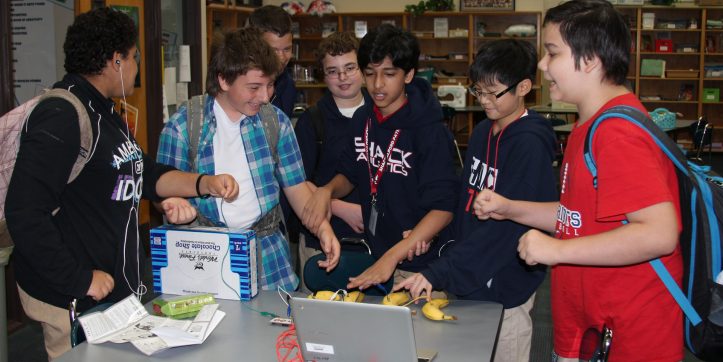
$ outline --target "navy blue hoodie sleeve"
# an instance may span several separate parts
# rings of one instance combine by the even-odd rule
[[[144,153],[143,157],[144,161],[143,180],[144,178],[142,197],[145,199],[155,202],[159,202],[164,199],[158,195],[156,191],[156,187],[159,179],[165,173],[173,170],[177,170],[175,167],[168,165],[158,163],[150,156]]]
[[[299,118],[295,127],[295,133],[302,157],[304,167],[308,181],[313,181],[315,178],[315,166],[317,163],[317,156],[318,154],[315,130],[311,121],[310,111],[306,110]]]
[[[416,167],[419,172],[419,188],[417,192],[421,201],[420,206],[426,210],[437,210],[453,212],[457,203],[458,180],[454,168],[453,152],[455,152],[451,134],[440,121],[417,130],[424,138],[414,144],[420,156]]]
[[[422,273],[435,288],[447,290],[460,296],[472,294],[483,295],[484,299],[500,301],[508,308],[516,306],[524,302],[539,284],[544,273],[533,278],[529,274],[534,268],[527,267],[517,254],[518,239],[530,228],[510,221],[479,220],[466,209],[468,200],[460,200],[456,215],[458,226],[466,225],[457,229],[458,239],[453,247],[439,259],[430,264],[429,268]],[[533,133],[529,132],[518,136],[514,140],[502,141],[503,147],[500,152],[506,152],[505,164],[500,166],[500,175],[494,191],[510,199],[538,201],[554,201],[557,197],[555,176],[552,167],[553,154],[549,139]],[[470,176],[469,160],[467,161],[462,180],[465,184]],[[480,143],[481,132],[476,132],[469,144],[474,145]],[[487,285],[494,278],[494,282]]]

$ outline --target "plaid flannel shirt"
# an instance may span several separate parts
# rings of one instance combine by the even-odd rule
[[[301,155],[290,120],[282,111],[274,106],[280,123],[279,138],[277,149],[279,164],[276,164],[266,140],[259,114],[242,119],[239,126],[245,149],[245,158],[239,162],[248,162],[258,202],[260,206],[262,217],[272,210],[279,202],[279,194],[282,188],[293,186],[305,181],[305,177]],[[189,159],[190,146],[187,128],[187,106],[181,106],[165,125],[161,134],[158,151],[157,162],[174,166],[183,171],[215,175],[213,145],[213,138],[216,131],[216,119],[213,111],[214,97],[206,95],[203,126],[200,133],[200,140],[196,157],[195,170],[191,170]],[[295,290],[299,281],[291,265],[289,244],[279,228],[271,235],[257,239],[257,250],[261,250],[262,261],[258,272],[261,289],[272,290],[279,285],[288,290]],[[226,226],[220,219],[217,205],[214,199],[191,198],[189,201],[197,208],[199,213],[220,226]]]

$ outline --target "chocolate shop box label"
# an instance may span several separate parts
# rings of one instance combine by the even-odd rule
[[[215,298],[237,300],[250,300],[258,293],[257,278],[256,239],[254,231],[243,229],[231,229],[211,227],[197,227],[165,225],[151,230],[151,250],[154,291],[158,293],[186,295],[184,294],[211,293]]]

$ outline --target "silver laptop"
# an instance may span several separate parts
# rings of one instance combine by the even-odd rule
[[[391,361],[422,362],[431,361],[437,353],[433,351],[416,349],[410,308],[364,303],[349,303],[318,300],[294,297],[291,301],[292,317],[295,324],[297,336],[304,361]]]

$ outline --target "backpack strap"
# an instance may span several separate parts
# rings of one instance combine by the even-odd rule
[[[259,114],[264,131],[265,137],[270,149],[275,164],[278,165],[280,162],[278,154],[278,146],[280,127],[278,116],[273,106],[269,103],[261,106]],[[280,203],[265,215],[251,227],[255,232],[257,236],[262,237],[272,234],[281,222],[285,224],[281,208]]]
[[[680,149],[661,129],[652,122],[649,117],[637,109],[629,106],[616,106],[607,110],[594,120],[585,138],[584,149],[584,157],[585,163],[593,178],[593,186],[597,191],[597,168],[592,149],[593,135],[602,122],[610,118],[623,119],[628,121],[647,132],[678,169],[682,171],[685,175],[690,176],[687,160]],[[683,311],[693,325],[699,324],[702,319],[671,275],[660,259],[656,258],[649,263]],[[696,219],[695,210],[697,197],[693,191],[691,207],[694,223]],[[629,222],[624,219],[623,224]]]
[[[259,115],[260,115],[261,122],[264,129],[265,136],[273,157],[277,164],[279,161],[277,146],[278,146],[280,127],[278,116],[275,110],[271,104],[268,103],[261,106]]]
[[[204,119],[205,101],[206,97],[205,93],[200,95],[194,96],[189,99],[187,103],[187,130],[189,138],[189,160],[192,172],[197,172],[196,163],[197,156]]]
[[[81,172],[85,165],[92,155],[93,133],[88,114],[85,107],[79,99],[72,93],[66,89],[60,88],[55,88],[46,91],[39,99],[36,105],[49,98],[60,98],[70,103],[75,109],[78,116],[78,123],[80,131],[80,147],[78,156],[71,170],[67,183],[73,182]],[[27,113],[28,119],[32,110]]]

